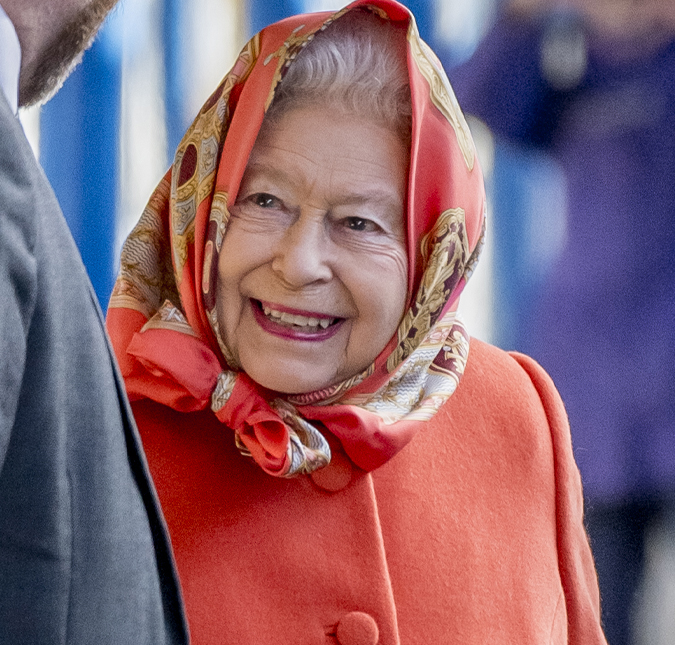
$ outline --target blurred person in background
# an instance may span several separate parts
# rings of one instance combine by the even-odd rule
[[[516,348],[532,355],[551,373],[569,412],[575,453],[582,475],[587,503],[586,521],[598,569],[605,630],[610,645],[635,643],[635,609],[645,561],[645,538],[657,522],[672,522],[675,488],[675,128],[675,1],[585,0],[562,2],[554,0],[515,0],[506,4],[494,27],[469,61],[450,74],[464,109],[484,120],[499,138],[551,153],[564,172],[567,184],[566,240],[543,276],[535,298],[522,309],[516,332]]]
[[[122,383],[105,332],[96,298],[53,192],[34,157],[17,116],[18,107],[43,102],[56,91],[92,39],[115,0],[0,0],[0,642],[8,644],[175,644],[188,642],[168,541]]]

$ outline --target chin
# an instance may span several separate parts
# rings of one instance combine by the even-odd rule
[[[316,391],[330,386],[336,383],[335,379],[323,378],[310,378],[311,375],[306,375],[305,378],[298,378],[289,374],[295,375],[301,372],[301,369],[290,370],[286,369],[280,369],[272,372],[267,370],[248,370],[244,369],[248,376],[259,385],[268,390],[282,394],[292,395],[303,394]]]
[[[250,376],[257,384],[270,391],[285,395],[295,395],[308,393],[327,386],[323,385],[316,386],[302,381],[296,381],[292,379],[282,378],[277,377],[272,379],[258,379],[253,376]]]

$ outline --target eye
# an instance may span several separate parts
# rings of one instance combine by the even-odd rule
[[[368,219],[356,216],[351,216],[353,217],[348,217],[343,220],[344,225],[351,230],[356,231],[365,231],[365,232],[378,230],[379,226],[372,221]]]
[[[257,206],[265,209],[278,207],[281,205],[281,201],[273,195],[266,193],[256,193],[248,198],[251,202]]]

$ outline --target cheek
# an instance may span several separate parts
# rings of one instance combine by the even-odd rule
[[[359,290],[359,310],[370,325],[375,327],[374,332],[380,341],[386,336],[382,342],[386,343],[395,331],[404,313],[407,297],[407,261],[405,250],[397,250],[376,262],[369,268],[364,266],[362,276],[368,276],[362,281]]]
[[[406,304],[408,293],[408,268],[407,249],[403,243],[399,243],[391,254],[382,274],[384,276],[382,281],[386,288],[387,295],[391,305],[391,309],[397,311],[398,321],[402,316]]]
[[[228,336],[232,331],[232,324],[238,317],[241,307],[240,284],[249,269],[241,252],[242,246],[237,243],[236,236],[229,237],[229,231],[219,256],[218,263],[216,293],[216,308],[219,326],[222,334]]]
[[[231,281],[219,271],[218,282],[216,292],[216,310],[219,329],[222,340],[225,341],[229,348],[232,349],[231,343],[232,343],[233,320],[235,319],[235,311],[240,308],[237,304],[237,299],[231,287]]]
[[[399,271],[389,273],[387,280],[387,292],[389,305],[387,309],[386,323],[389,328],[388,341],[398,326],[404,314],[407,300],[407,262]]]

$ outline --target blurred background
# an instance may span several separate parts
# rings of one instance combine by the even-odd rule
[[[552,374],[569,411],[575,453],[584,480],[588,528],[600,576],[604,622],[610,645],[675,645],[675,0],[408,0],[422,35],[441,58],[472,128],[486,179],[489,202],[488,240],[482,258],[462,300],[461,310],[473,335],[507,349],[528,352]],[[231,66],[246,39],[266,25],[293,13],[339,9],[343,3],[325,0],[122,0],[75,72],[46,107],[22,112],[22,122],[60,201],[104,310],[112,289],[120,247],[172,159],[176,147],[195,114]]]

